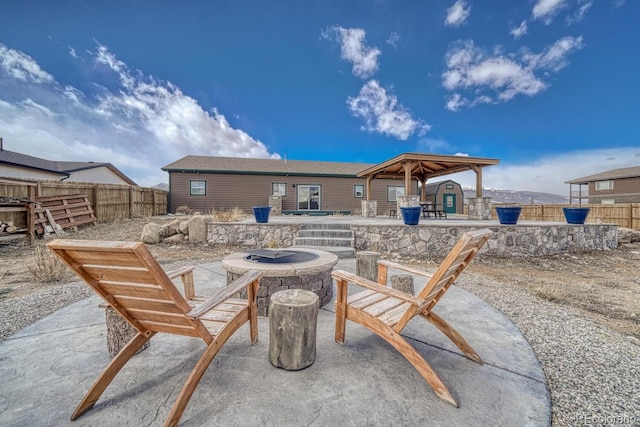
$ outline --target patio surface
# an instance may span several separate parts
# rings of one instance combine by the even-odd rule
[[[333,302],[319,309],[316,362],[302,371],[287,371],[273,367],[268,360],[268,318],[259,318],[259,342],[249,346],[248,326],[244,325],[225,345],[211,364],[189,403],[181,421],[184,426],[222,425],[227,426],[423,425],[442,426],[549,426],[551,417],[550,400],[543,372],[526,339],[502,314],[471,294],[453,286],[435,310],[451,323],[479,353],[485,363],[481,366],[469,360],[434,327],[419,319],[412,321],[403,333],[432,366],[460,403],[457,409],[440,400],[413,367],[387,343],[362,327],[348,321],[345,346],[335,344]],[[0,425],[23,426],[151,426],[162,425],[187,376],[204,350],[202,340],[159,334],[152,339],[150,347],[130,360],[92,409],[73,423],[68,418],[88,388],[108,362],[104,313],[97,305],[101,302],[96,295],[71,305],[35,323],[0,343]],[[226,284],[226,272],[219,261],[195,268],[196,290],[202,294]],[[339,261],[337,268],[355,272],[355,259]],[[424,283],[416,279],[416,289]]]

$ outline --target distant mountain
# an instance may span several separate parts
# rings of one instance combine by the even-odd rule
[[[162,190],[169,191],[169,185],[166,183],[159,183],[152,187],[153,188]]]
[[[569,204],[569,197],[550,193],[546,193],[526,191],[518,191],[488,188],[483,188],[483,195],[486,197],[491,197],[493,203],[515,203],[524,205],[531,204]],[[465,199],[476,196],[475,188],[463,187],[463,191]]]

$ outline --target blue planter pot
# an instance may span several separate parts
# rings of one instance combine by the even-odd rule
[[[572,224],[584,224],[591,208],[563,208],[563,212],[567,223]]]
[[[267,223],[269,218],[269,214],[271,209],[271,206],[262,206],[258,207],[253,207],[253,210],[255,218],[257,223]]]
[[[498,216],[499,222],[502,224],[509,225],[516,224],[518,220],[521,211],[521,207],[496,207],[496,211]]]
[[[410,207],[400,207],[403,220],[405,225],[418,225],[421,211],[421,206],[412,206]]]

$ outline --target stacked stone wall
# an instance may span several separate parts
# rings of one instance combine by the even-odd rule
[[[545,225],[486,226],[495,232],[480,252],[480,256],[487,254],[499,256],[539,256],[554,255],[566,252],[575,252],[612,249],[618,246],[618,225],[602,224],[571,225],[567,224],[549,224]],[[431,258],[438,259],[444,257],[465,231],[482,228],[478,226],[450,225],[422,226],[351,224],[355,239],[355,250],[360,251],[374,251],[394,254],[399,257],[418,258],[418,259]],[[244,247],[269,247],[272,242],[279,247],[291,247],[301,225],[264,224],[208,223],[208,238],[209,245],[228,244]]]

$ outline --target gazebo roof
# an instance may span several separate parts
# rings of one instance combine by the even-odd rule
[[[499,159],[484,158],[416,153],[403,153],[391,159],[363,170],[356,175],[360,177],[383,178],[392,179],[405,179],[405,173],[404,165],[409,161],[411,165],[411,177],[423,181],[432,178],[455,173],[471,170],[478,171],[481,167],[495,165],[499,163]]]

